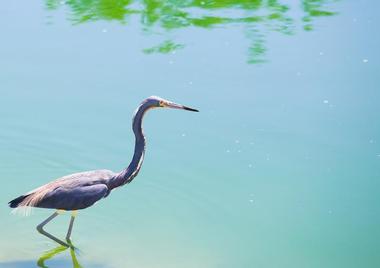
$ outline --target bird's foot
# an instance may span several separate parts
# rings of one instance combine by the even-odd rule
[[[79,251],[79,249],[78,248],[74,246],[71,240],[71,239],[66,237],[67,244],[69,245],[70,249],[74,250],[75,251]]]

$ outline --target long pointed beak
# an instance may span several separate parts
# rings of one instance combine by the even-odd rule
[[[169,108],[188,110],[187,111],[199,112],[199,110],[188,107],[183,105],[170,102],[168,104],[167,102],[167,107]]]

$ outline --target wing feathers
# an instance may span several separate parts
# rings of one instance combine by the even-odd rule
[[[70,210],[73,209],[80,209],[91,205],[103,197],[108,194],[109,190],[105,182],[116,174],[108,170],[94,170],[96,171],[91,171],[72,174],[61,178],[51,182],[36,189],[9,202],[9,206],[13,208],[20,207],[38,207],[64,209]]]

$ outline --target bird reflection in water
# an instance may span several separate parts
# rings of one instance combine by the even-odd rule
[[[66,247],[61,245],[46,252],[39,258],[37,262],[37,266],[42,268],[46,268],[50,267],[46,265],[45,262],[51,259],[67,250],[70,250],[70,252],[72,263],[72,267],[75,268],[83,268],[79,262],[75,254],[79,252],[79,249],[73,246],[72,242],[68,239],[67,241],[70,245],[70,247]]]

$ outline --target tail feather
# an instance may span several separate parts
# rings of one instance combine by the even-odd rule
[[[22,195],[14,199],[9,202],[8,201],[9,207],[13,208],[17,208],[22,201],[27,197],[30,195]]]

